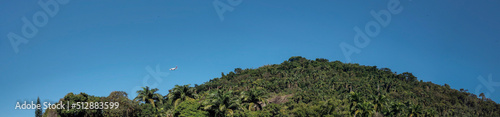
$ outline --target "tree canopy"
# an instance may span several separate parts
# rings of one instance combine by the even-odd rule
[[[377,66],[367,66],[324,59],[309,60],[299,56],[295,56],[280,64],[267,65],[254,69],[245,69],[237,68],[227,74],[222,73],[221,77],[212,79],[202,84],[193,86],[187,85],[177,85],[164,96],[156,92],[160,89],[151,89],[145,87],[137,92],[138,96],[133,100],[126,98],[127,93],[118,91],[113,92],[107,97],[97,97],[82,93],[76,95],[70,93],[60,100],[75,102],[98,102],[110,101],[119,102],[122,106],[117,110],[79,110],[75,109],[63,110],[45,110],[44,116],[52,115],[69,116],[215,116],[219,117],[226,116],[410,116],[414,117],[427,116],[500,116],[500,105],[490,99],[485,98],[483,93],[481,98],[463,89],[459,90],[453,89],[447,84],[442,86],[431,82],[420,81],[411,72],[404,72],[400,74],[393,72],[388,68],[377,68]]]

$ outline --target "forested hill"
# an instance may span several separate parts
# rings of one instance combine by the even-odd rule
[[[120,101],[120,107],[115,110],[85,110],[81,111],[73,109],[67,110],[47,110],[44,115],[73,116],[77,115],[90,116],[496,116],[500,116],[500,105],[491,100],[486,98],[481,93],[480,98],[464,89],[451,89],[447,83],[443,86],[428,82],[419,81],[412,73],[405,72],[400,74],[393,72],[388,68],[378,68],[374,66],[365,66],[357,64],[348,64],[337,61],[330,62],[325,59],[310,60],[300,57],[292,57],[280,64],[267,65],[254,69],[244,69],[238,68],[227,74],[222,73],[220,78],[215,78],[203,84],[192,87],[188,85],[176,86],[172,89],[159,89],[163,90],[169,90],[169,94],[164,95],[156,93],[157,89],[150,89],[146,87],[138,92],[138,98],[131,100],[126,98],[127,94],[119,91],[111,93],[109,97],[100,97],[90,96],[84,93],[76,94],[70,93],[60,100],[75,102],[82,101],[96,102],[101,101]]]

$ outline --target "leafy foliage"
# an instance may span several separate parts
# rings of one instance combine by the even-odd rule
[[[188,85],[178,86],[180,85],[175,85],[175,86],[172,90],[168,91],[170,92],[167,96],[172,102],[173,100],[174,107],[183,101],[190,99],[194,99],[196,95],[195,93],[195,89],[194,88],[189,86],[189,83]]]
[[[107,97],[96,97],[81,93],[77,95],[70,93],[61,99],[74,102],[81,101],[118,101],[125,107],[115,111],[103,110],[57,110],[57,115],[64,116],[218,116],[340,116],[410,116],[414,117],[423,116],[500,116],[500,105],[485,97],[481,94],[481,98],[463,89],[459,90],[451,89],[447,83],[443,86],[428,82],[419,81],[412,73],[406,72],[399,74],[388,68],[377,68],[377,66],[366,66],[323,59],[308,60],[299,56],[295,56],[280,64],[267,65],[254,69],[244,69],[238,68],[227,74],[222,73],[220,78],[214,78],[203,84],[192,87],[188,85],[176,85],[165,97],[157,93],[158,89],[150,89],[146,87],[136,93],[140,94],[133,100],[127,100],[125,92],[114,92]],[[54,115],[54,110],[47,109],[44,115]]]
[[[163,103],[162,101],[163,98],[161,94],[155,93],[160,89],[155,88],[150,90],[148,86],[145,87],[141,87],[144,89],[142,90],[137,91],[138,95],[134,100],[135,101],[141,101],[147,103],[152,104],[153,107],[156,107],[156,103]]]

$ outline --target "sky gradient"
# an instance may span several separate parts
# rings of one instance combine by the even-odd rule
[[[391,15],[391,20],[386,27],[381,27],[377,36],[371,37],[370,42],[357,53],[351,54],[349,62],[339,45],[343,43],[353,46],[356,33],[353,28],[357,26],[364,30],[366,23],[377,20],[369,13],[388,9],[389,0],[383,1],[354,1],[346,2],[338,0],[322,1],[283,1],[243,0],[238,4],[231,4],[224,0],[218,1],[233,10],[218,14],[212,0],[205,1],[185,0],[141,1],[70,1],[66,4],[58,3],[59,10],[55,13],[49,14],[35,1],[14,1],[0,0],[0,90],[3,94],[0,98],[0,113],[4,116],[33,116],[35,110],[14,110],[17,101],[35,101],[38,96],[44,101],[57,101],[68,93],[76,93],[84,92],[90,95],[107,96],[113,91],[126,91],[131,99],[136,96],[135,90],[143,85],[144,78],[148,84],[158,83],[159,93],[164,95],[177,84],[200,84],[237,68],[256,68],[269,64],[278,64],[293,56],[302,56],[308,59],[323,58],[366,65],[390,68],[398,73],[411,72],[420,80],[429,81],[441,85],[448,84],[455,89],[464,88],[477,95],[481,91],[498,103],[500,99],[500,37],[500,6],[500,2],[493,0],[476,1],[458,0],[425,1],[413,0],[401,0],[399,5],[402,9],[401,13]],[[24,38],[30,42],[20,44],[16,53],[9,38],[9,33],[14,33]],[[23,16],[37,28],[36,34],[29,35],[23,34]],[[157,64],[163,74],[159,83],[147,70],[148,66],[155,72]],[[483,84],[478,77],[483,77],[489,83]],[[167,71],[176,65],[180,68],[175,71]],[[47,15],[47,22],[42,18],[43,13]],[[487,80],[490,73],[493,82]],[[33,23],[33,16],[37,16],[37,20]]]

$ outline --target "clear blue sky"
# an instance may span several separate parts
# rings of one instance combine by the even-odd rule
[[[113,91],[126,91],[130,97],[135,97],[134,87],[142,86],[143,79],[149,74],[145,67],[150,66],[154,70],[156,65],[160,66],[162,72],[168,73],[159,84],[160,93],[164,95],[176,84],[199,84],[238,68],[255,68],[268,64],[278,64],[293,56],[302,56],[310,59],[323,58],[348,62],[339,45],[343,42],[355,47],[354,38],[356,34],[352,27],[359,26],[362,30],[367,23],[375,20],[369,12],[388,9],[387,1],[356,1],[346,2],[338,0],[322,1],[266,1],[244,0],[239,4],[232,6],[233,10],[224,12],[222,22],[214,7],[212,0],[205,1],[185,0],[139,1],[71,1],[66,4],[59,4],[59,11],[51,16],[40,7],[36,1],[11,1],[1,0],[0,5],[0,90],[3,94],[0,98],[0,113],[4,116],[32,116],[35,110],[14,110],[17,101],[36,100],[37,95],[44,101],[57,101],[69,92],[78,93],[82,92],[97,96],[107,96]],[[391,20],[387,26],[380,28],[378,35],[372,38],[368,45],[350,56],[351,62],[363,65],[375,65],[380,68],[387,67],[399,73],[408,71],[413,73],[421,80],[443,85],[447,83],[456,89],[464,88],[473,93],[480,86],[480,92],[488,93],[495,102],[500,102],[500,86],[490,84],[491,91],[476,78],[482,75],[487,81],[487,75],[492,74],[493,81],[500,82],[500,34],[500,2],[493,0],[476,1],[456,0],[424,1],[415,0],[401,0],[399,6],[403,8],[400,14],[391,14]],[[33,15],[38,16],[37,33],[33,35],[23,35],[22,30],[24,25],[22,17],[33,23]],[[16,53],[8,37],[10,31],[30,41],[20,44]],[[177,71],[167,71],[176,65],[180,66]],[[48,22],[43,22],[43,14],[47,14]],[[220,2],[229,5],[226,0]],[[156,81],[148,80],[151,84]]]

